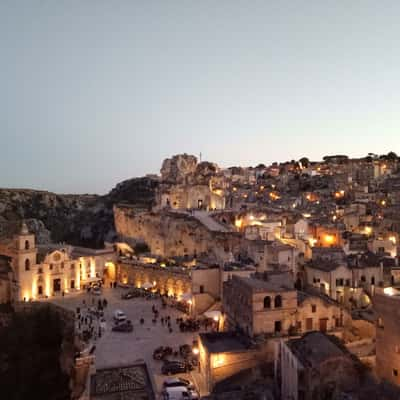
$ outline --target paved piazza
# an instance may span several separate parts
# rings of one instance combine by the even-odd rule
[[[192,345],[192,341],[198,337],[198,332],[181,333],[176,323],[176,318],[185,317],[183,313],[171,307],[162,308],[160,299],[147,300],[143,298],[137,298],[126,300],[121,299],[121,295],[128,290],[121,288],[112,289],[103,287],[101,297],[88,294],[72,294],[63,298],[51,299],[52,302],[75,311],[77,306],[83,308],[83,299],[90,307],[94,301],[95,306],[99,299],[107,299],[108,304],[104,312],[106,321],[101,339],[92,340],[96,347],[95,353],[97,369],[130,365],[141,359],[146,362],[151,377],[154,381],[156,393],[160,394],[165,377],[161,373],[162,362],[153,360],[152,356],[154,349],[160,346],[169,346],[178,351],[181,344]],[[132,322],[134,329],[132,333],[115,332],[111,330],[113,323],[113,314],[116,309],[122,310]],[[175,375],[189,379],[195,383],[199,390],[201,395],[205,394],[201,387],[199,374],[195,371],[189,374],[181,374]],[[167,325],[161,325],[161,317],[170,316],[173,332],[169,333]],[[153,314],[151,309],[154,304],[159,311],[159,317],[156,324],[152,323]],[[140,318],[144,318],[144,325],[140,324]]]

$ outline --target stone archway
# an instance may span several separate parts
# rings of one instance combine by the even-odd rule
[[[103,273],[103,278],[106,288],[110,282],[115,282],[116,280],[116,267],[114,263],[112,262],[106,262],[104,266]]]

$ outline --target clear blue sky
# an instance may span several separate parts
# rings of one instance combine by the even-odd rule
[[[123,179],[158,172],[163,159],[177,153],[203,153],[204,158],[224,166],[267,163],[306,156],[316,160],[327,154],[340,153],[361,156],[369,152],[386,153],[391,150],[400,153],[400,51],[399,1],[240,1],[206,0],[198,1],[68,0],[1,0],[0,5],[0,187],[29,187],[61,192],[106,192]]]

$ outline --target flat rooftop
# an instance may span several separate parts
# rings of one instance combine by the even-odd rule
[[[278,292],[283,291],[294,290],[294,288],[290,286],[290,282],[284,283],[286,282],[281,282],[269,280],[253,277],[239,277],[235,276],[232,278],[240,280],[240,282],[251,289],[252,291],[257,292],[267,291]]]
[[[348,351],[342,346],[332,337],[316,331],[305,334],[302,338],[290,340],[286,343],[293,353],[305,367],[311,366],[312,367],[317,367],[326,360],[342,356],[349,356]]]
[[[199,335],[202,345],[206,348],[209,353],[219,353],[239,351],[245,350],[249,348],[249,342],[245,337],[232,332],[215,332],[213,333],[200,333]]]

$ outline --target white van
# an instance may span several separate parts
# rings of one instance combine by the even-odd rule
[[[163,390],[163,399],[166,400],[195,400],[199,399],[199,397],[196,391],[188,389],[187,387],[183,386],[179,386],[175,387],[168,387]]]
[[[116,322],[121,322],[126,320],[127,318],[124,312],[120,310],[116,310],[114,311],[114,315],[113,317]]]

